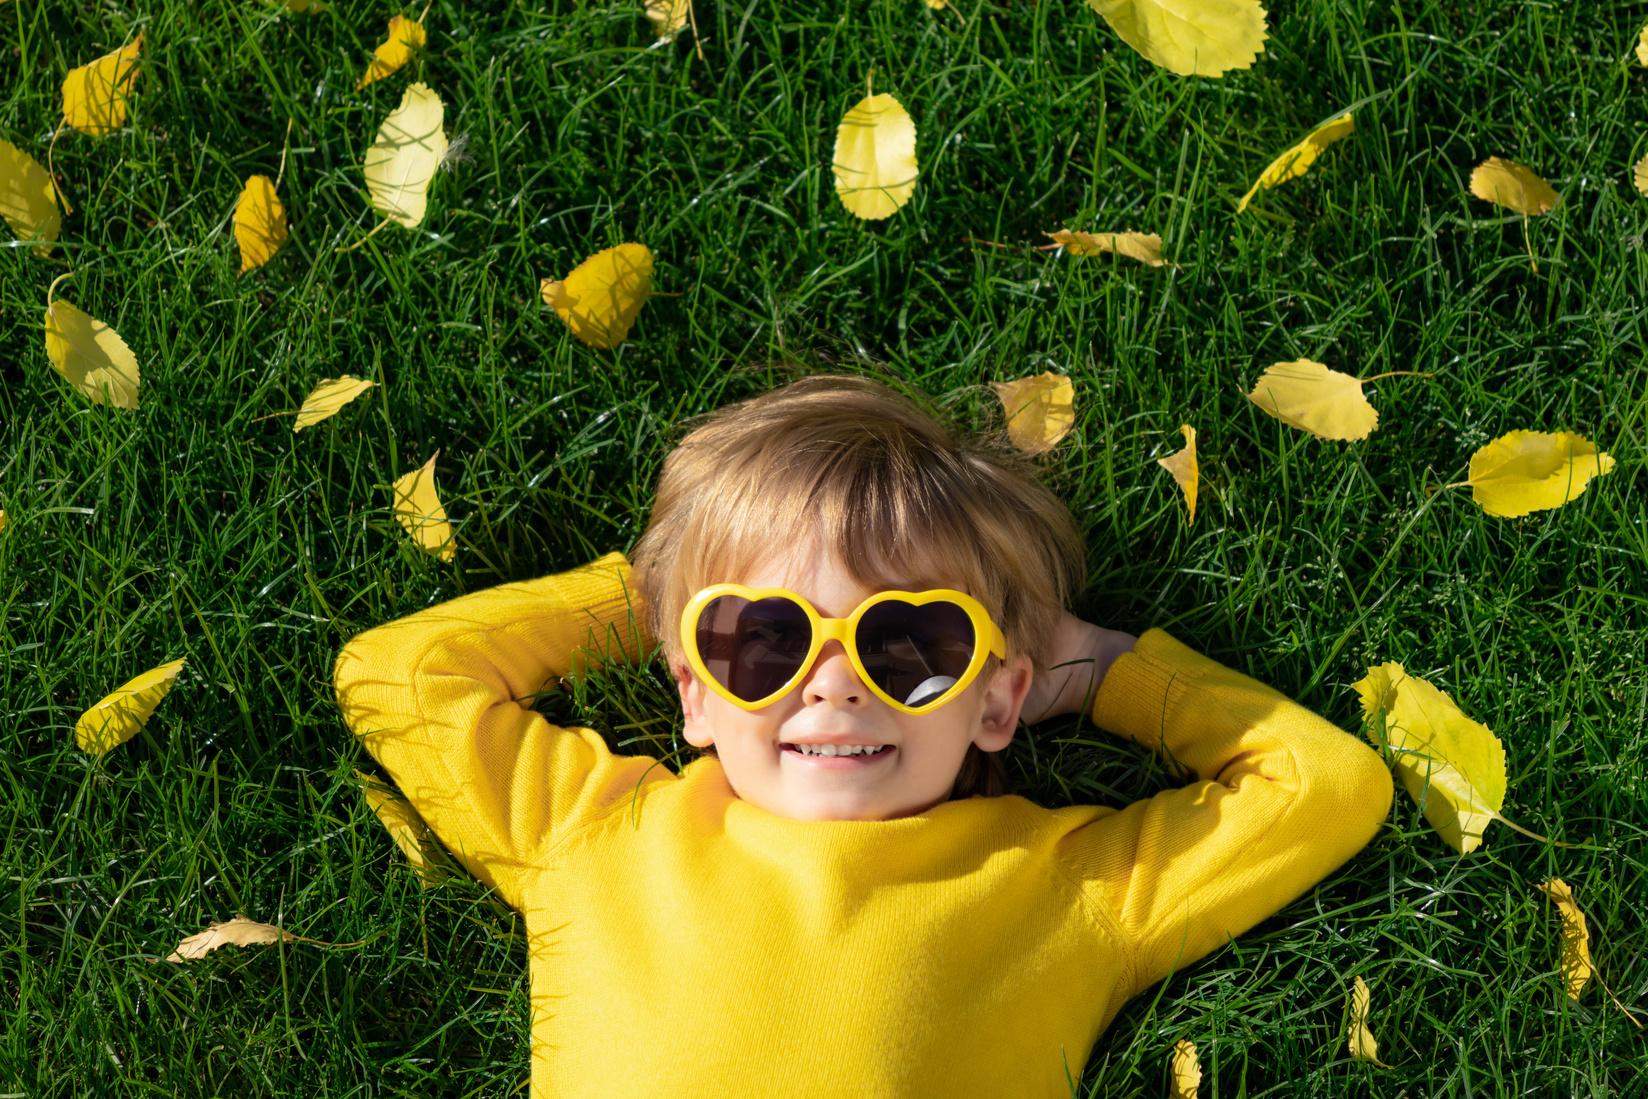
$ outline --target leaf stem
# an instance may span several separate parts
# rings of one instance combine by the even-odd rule
[[[274,187],[277,192],[283,179],[289,145],[289,139],[290,133],[293,123],[293,119],[289,116],[283,147],[282,157]]]
[[[345,247],[335,248],[335,254],[343,254],[354,250],[360,247],[374,236],[394,219],[386,217],[375,228],[354,244]]]
[[[1426,378],[1434,378],[1435,374],[1431,372],[1405,371],[1391,371],[1360,380],[1365,385],[1386,378],[1398,376],[1416,376]]]
[[[61,199],[65,215],[74,213],[74,209],[67,196],[57,184],[53,158],[53,154],[58,136],[61,132],[62,126],[61,121],[53,134],[48,149],[48,172],[52,179],[53,190],[57,197]]]

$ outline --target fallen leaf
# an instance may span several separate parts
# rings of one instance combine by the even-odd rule
[[[32,156],[6,141],[0,139],[0,214],[19,240],[49,242],[58,240],[61,224],[61,212],[55,187],[49,174]],[[47,257],[52,250],[48,244],[42,244],[33,249],[37,256]]]
[[[926,5],[931,9],[938,10],[946,9],[949,6],[947,0],[925,0]]]
[[[1558,508],[1582,494],[1592,477],[1608,474],[1614,467],[1614,459],[1580,435],[1569,432],[1544,433],[1520,430],[1511,432],[1477,450],[1471,457],[1467,484],[1472,487],[1473,499],[1490,515],[1515,519],[1535,511]]]
[[[1639,33],[1639,40],[1636,47],[1636,55],[1641,65],[1648,66],[1648,26],[1645,26],[1643,30]]]
[[[1324,364],[1308,360],[1275,363],[1264,371],[1248,398],[1266,413],[1288,424],[1321,438],[1340,440],[1359,440],[1367,437],[1378,425],[1378,414],[1362,393],[1363,382],[1353,376],[1329,369]]]
[[[427,210],[427,190],[449,146],[444,130],[444,107],[439,96],[423,83],[413,83],[407,88],[398,107],[386,118],[365,158],[364,171],[374,209],[406,228],[416,228],[423,220]]]
[[[356,771],[355,776],[360,783],[363,796],[372,810],[416,872],[423,887],[427,888],[449,875],[444,868],[425,854],[425,844],[433,842],[429,827],[409,802],[362,772]]]
[[[1401,663],[1391,661],[1368,669],[1368,675],[1354,685],[1361,699],[1365,735],[1377,748],[1386,749],[1405,787],[1442,839],[1461,854],[1478,848],[1488,823],[1500,817],[1506,789],[1505,757],[1502,744],[1487,727],[1465,716],[1446,694],[1424,680],[1407,674]]]
[[[78,390],[97,404],[109,403],[121,408],[137,409],[140,371],[134,354],[114,330],[67,301],[54,301],[52,294],[59,282],[71,276],[63,275],[53,282],[48,290],[44,337],[47,355],[56,368]]]
[[[1470,182],[1470,191],[1474,196],[1524,215],[1541,215],[1554,208],[1560,197],[1547,182],[1522,164],[1495,157],[1490,157],[1473,171]]]
[[[90,135],[102,135],[124,126],[127,116],[127,100],[137,73],[137,58],[144,37],[141,31],[133,43],[69,71],[62,85],[65,121],[77,130]]]
[[[1641,193],[1648,197],[1648,156],[1646,156],[1635,165],[1633,176],[1633,181],[1640,194]]]
[[[1180,1039],[1175,1045],[1171,1065],[1173,1088],[1173,1099],[1197,1099],[1202,1074],[1195,1045],[1187,1040]]]
[[[1534,886],[1557,904],[1562,921],[1561,964],[1567,980],[1566,988],[1569,998],[1577,1001],[1589,981],[1593,971],[1590,960],[1589,938],[1584,915],[1575,902],[1571,889],[1562,879],[1553,878]]]
[[[1071,256],[1087,256],[1102,253],[1115,253],[1155,266],[1162,266],[1165,262],[1161,256],[1162,242],[1159,235],[1130,232],[1112,233],[1090,233],[1061,229],[1055,232],[1043,234],[1063,246]]]
[[[361,90],[368,84],[391,75],[409,62],[417,52],[426,46],[426,33],[420,22],[397,14],[389,20],[387,39],[375,48],[373,60],[357,84],[356,91]]]
[[[1327,146],[1355,132],[1352,112],[1347,112],[1319,126],[1296,144],[1285,151],[1268,165],[1241,200],[1236,210],[1238,214],[1245,210],[1253,196],[1262,188],[1269,189],[1280,183],[1304,175]]]
[[[1351,1017],[1347,1035],[1349,1053],[1353,1059],[1367,1061],[1386,1067],[1390,1067],[1379,1060],[1377,1043],[1368,1026],[1370,1002],[1370,990],[1361,975],[1354,978],[1354,984],[1351,1000]]]
[[[992,385],[1003,405],[1009,436],[1016,447],[1028,454],[1037,455],[1053,449],[1074,427],[1073,384],[1068,377],[1050,373],[1040,375]]]
[[[169,692],[184,663],[182,658],[145,672],[122,685],[83,713],[75,724],[76,743],[84,752],[100,755],[129,740],[140,731]]]
[[[590,256],[562,280],[542,280],[540,290],[542,299],[568,326],[574,336],[589,346],[610,349],[623,342],[651,292],[655,256],[647,246],[637,243],[625,243]]]
[[[1166,458],[1157,459],[1157,464],[1169,472],[1182,490],[1186,500],[1189,514],[1188,524],[1194,523],[1199,483],[1199,470],[1196,447],[1196,430],[1186,423],[1179,428],[1187,443],[1183,450]]]
[[[653,26],[656,38],[660,40],[670,37],[687,26],[691,17],[691,0],[646,0],[644,10],[647,17]]]
[[[242,946],[274,943],[278,941],[297,941],[301,938],[274,925],[249,920],[238,913],[228,922],[212,922],[206,930],[181,940],[175,951],[163,960],[170,962],[180,963],[201,958],[210,952],[226,945]]]
[[[4,532],[7,526],[7,521],[5,512],[0,509],[0,533]]]
[[[334,379],[323,379],[305,399],[298,413],[293,429],[294,433],[326,419],[335,414],[345,405],[377,383],[347,375]]]
[[[916,130],[912,117],[891,94],[869,95],[848,111],[838,127],[833,160],[836,191],[846,209],[859,218],[870,220],[886,219],[907,203],[917,183]]]
[[[1232,69],[1246,69],[1264,49],[1266,10],[1255,0],[1089,0],[1087,4],[1102,16],[1116,34],[1148,60],[1179,75],[1220,76]]]
[[[421,548],[445,561],[452,561],[455,555],[456,546],[447,516],[436,490],[434,474],[438,450],[423,467],[399,478],[394,484],[394,508],[397,518],[412,538]]]
[[[289,238],[285,211],[276,194],[274,183],[267,176],[256,174],[249,177],[238,200],[234,214],[235,232],[242,259],[241,274],[266,263]]]

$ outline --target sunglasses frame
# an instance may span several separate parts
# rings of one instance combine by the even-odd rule
[[[932,589],[921,592],[890,590],[877,593],[860,603],[846,619],[822,617],[807,599],[793,591],[781,588],[753,588],[731,583],[714,585],[698,592],[683,609],[680,624],[680,638],[687,661],[697,677],[728,702],[748,712],[764,708],[793,690],[812,670],[824,645],[833,640],[840,641],[857,676],[878,699],[904,714],[924,715],[952,701],[976,679],[990,655],[1006,660],[1006,638],[982,604],[968,594],[952,589]],[[883,602],[899,601],[919,606],[937,602],[949,602],[964,610],[975,630],[975,648],[968,666],[957,682],[932,702],[913,708],[897,701],[878,687],[864,666],[854,644],[858,624],[868,611]],[[775,692],[751,703],[736,696],[708,671],[697,647],[697,625],[700,614],[713,600],[731,594],[753,602],[770,597],[782,597],[798,605],[806,615],[811,628],[811,644],[796,673]],[[977,645],[978,638],[989,638],[988,645]]]

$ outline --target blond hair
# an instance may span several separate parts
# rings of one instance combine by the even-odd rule
[[[648,528],[632,552],[633,581],[643,598],[648,625],[673,666],[681,664],[679,617],[693,594],[712,583],[729,582],[792,553],[831,553],[856,581],[869,590],[953,586],[978,598],[1006,636],[1008,654],[1026,653],[1043,673],[1053,631],[1071,594],[1084,578],[1084,544],[1068,508],[1038,481],[1031,467],[1011,452],[956,439],[926,411],[883,385],[853,377],[817,376],[720,410],[686,436],[665,462]],[[1003,792],[1005,777],[998,761],[972,747],[953,794]]]

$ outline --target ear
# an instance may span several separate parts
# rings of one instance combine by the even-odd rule
[[[684,719],[683,736],[693,747],[704,748],[713,744],[713,734],[711,730],[706,705],[706,690],[703,685],[685,664],[672,667],[676,679],[682,705]]]
[[[982,751],[992,752],[1004,749],[1016,731],[1020,713],[1033,682],[1033,663],[1027,654],[1019,653],[1001,664],[994,673],[985,691],[979,729],[973,740]]]

